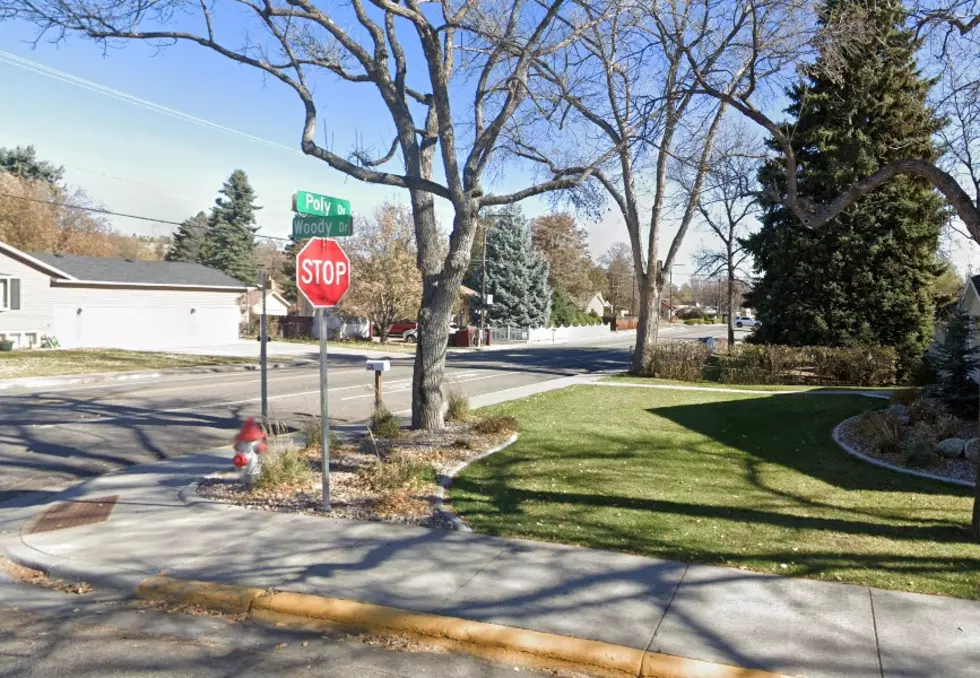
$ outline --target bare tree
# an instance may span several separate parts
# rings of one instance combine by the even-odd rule
[[[697,205],[698,212],[704,224],[720,243],[719,247],[702,249],[696,256],[696,274],[711,278],[724,277],[728,317],[728,336],[729,348],[735,343],[735,328],[734,311],[737,288],[750,277],[743,267],[749,255],[740,241],[746,236],[753,217],[758,210],[756,183],[759,157],[746,154],[749,149],[744,137],[738,133],[715,151]]]
[[[438,430],[444,423],[443,371],[446,351],[445,331],[460,282],[466,272],[480,209],[574,186],[589,176],[589,167],[570,168],[508,194],[491,194],[484,185],[484,174],[494,161],[502,131],[513,116],[525,108],[536,77],[531,64],[570,45],[597,18],[587,19],[577,5],[567,0],[517,0],[506,5],[485,0],[362,0],[326,5],[309,0],[236,0],[218,7],[202,0],[0,0],[0,12],[32,21],[55,42],[75,33],[104,44],[137,40],[163,46],[177,42],[193,43],[262,73],[293,91],[302,105],[300,148],[333,168],[362,181],[407,189],[410,197],[423,287],[413,385],[413,426]],[[338,86],[323,86],[326,79],[341,85],[373,88],[390,119],[393,140],[377,155],[362,147],[344,155],[317,143],[317,123],[323,113],[318,103],[343,97]],[[437,198],[448,201],[455,210],[448,249],[441,248],[433,206]],[[453,87],[457,71],[473,76],[466,86]]]

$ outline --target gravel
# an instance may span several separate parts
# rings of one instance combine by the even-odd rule
[[[331,512],[324,512],[322,505],[321,479],[322,465],[318,446],[299,451],[314,471],[315,480],[305,487],[286,487],[262,490],[251,489],[241,482],[238,472],[231,470],[210,476],[197,485],[198,494],[210,500],[260,510],[327,516],[337,518],[390,522],[452,530],[452,524],[443,513],[432,511],[438,486],[436,479],[461,463],[475,457],[501,443],[509,434],[480,435],[473,432],[470,423],[453,423],[440,433],[407,431],[403,437],[393,441],[373,439],[368,435],[331,450],[330,468]],[[365,470],[379,463],[388,463],[395,455],[426,464],[432,468],[431,478],[389,492],[375,493],[366,483],[364,477]]]

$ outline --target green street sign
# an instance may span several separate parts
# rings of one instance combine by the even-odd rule
[[[345,237],[353,234],[353,218],[349,215],[323,216],[310,216],[296,214],[293,219],[292,226],[293,238],[302,239],[313,237]]]
[[[293,211],[303,214],[319,216],[328,216],[351,215],[350,201],[329,196],[303,191],[298,191],[293,195],[292,206]]]

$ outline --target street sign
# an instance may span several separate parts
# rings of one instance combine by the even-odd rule
[[[312,237],[345,237],[353,234],[353,218],[349,215],[321,216],[302,215],[298,214],[293,216],[292,227],[292,236],[297,239],[304,239]]]
[[[298,252],[296,261],[297,287],[315,308],[327,308],[337,306],[350,287],[350,260],[336,241],[324,238],[313,238]]]
[[[319,216],[327,216],[350,215],[351,211],[350,201],[334,197],[303,191],[298,191],[293,195],[292,207],[293,211],[303,214]]]

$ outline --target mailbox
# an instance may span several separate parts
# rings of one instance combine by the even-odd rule
[[[390,370],[390,361],[386,359],[384,360],[366,360],[366,371],[385,372]]]

